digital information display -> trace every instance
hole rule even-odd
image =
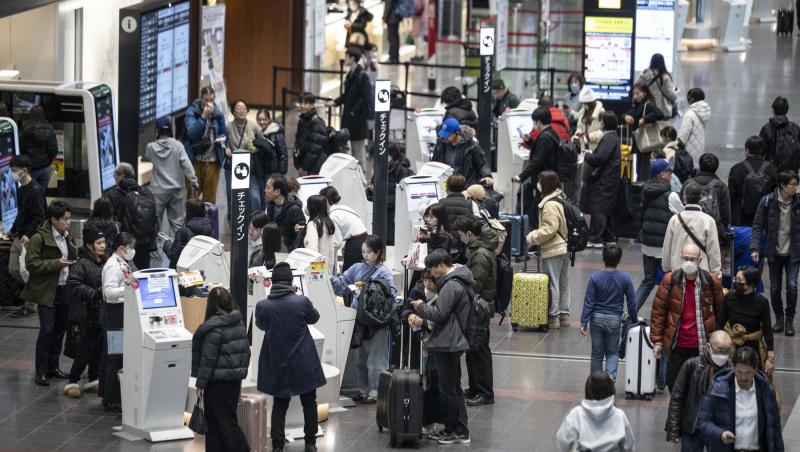
[[[635,53],[634,64],[635,71],[640,72],[648,67],[653,54],[658,53],[663,54],[668,72],[673,72],[675,0],[637,0]]]
[[[584,75],[587,83],[594,91],[600,100],[625,100],[630,96],[631,88],[631,68],[633,44],[633,18],[627,17],[597,16],[585,16],[585,60]]]
[[[177,306],[177,298],[174,289],[172,278],[167,276],[153,276],[146,278],[139,278],[139,295],[141,299],[142,309],[149,309],[172,308]]]
[[[105,84],[91,90],[94,99],[99,157],[99,167],[101,179],[101,190],[104,191],[116,185],[114,177],[114,171],[117,164],[117,157],[114,124],[114,116],[112,98],[110,90]]]
[[[9,165],[11,160],[16,154],[16,148],[15,144],[16,140],[14,129],[11,123],[0,119],[0,209],[2,209],[2,223],[6,232],[10,232],[17,215],[17,185],[13,180]]]
[[[161,9],[141,15],[140,98],[139,121],[142,128],[157,119],[187,107],[189,103],[190,8],[190,3],[186,1]]]

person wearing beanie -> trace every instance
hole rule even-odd
[[[100,324],[100,310],[103,299],[102,286],[102,270],[106,260],[106,236],[93,224],[85,224],[83,230],[83,245],[78,251],[78,261],[70,267],[67,284],[70,302],[66,355],[72,355],[73,361],[67,384],[64,389],[64,395],[74,398],[81,397],[81,389],[79,385],[83,372],[88,365],[88,381],[82,390],[96,392],[98,387],[101,359],[103,351],[103,330]]]
[[[599,143],[604,134],[603,129],[603,124],[601,120],[601,114],[605,111],[602,103],[597,98],[593,90],[588,86],[583,86],[578,97],[581,107],[575,114],[576,120],[576,128],[572,140],[578,144],[581,151],[578,155],[578,161],[575,178],[572,184],[572,190],[567,190],[571,194],[570,198],[575,201],[579,202],[580,195],[583,183],[583,163],[586,152],[594,151]]]
[[[292,397],[300,396],[304,417],[305,452],[316,451],[317,415],[316,389],[326,384],[317,350],[307,326],[319,321],[320,315],[306,296],[297,294],[292,284],[293,274],[288,262],[280,262],[274,268],[271,276],[272,286],[267,299],[259,301],[255,309],[255,325],[265,332],[259,360],[257,386],[258,390],[274,397],[275,402],[272,409],[271,434],[273,451],[282,451],[286,443],[285,432],[285,415]]]
[[[498,78],[493,79],[491,87],[493,104],[492,111],[494,119],[498,119],[506,110],[516,108],[520,103],[520,99],[506,87],[506,86],[502,78]]]

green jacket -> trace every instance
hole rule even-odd
[[[493,109],[493,113],[495,117],[499,117],[505,112],[506,108],[513,109],[518,107],[520,103],[520,99],[514,94],[509,90],[503,98],[497,99],[494,102]]]
[[[468,245],[466,253],[467,259],[467,266],[473,274],[473,290],[489,303],[494,303],[496,294],[496,257],[495,250],[497,247],[499,239],[497,234],[489,225],[484,225],[479,238]]]
[[[31,238],[27,247],[26,266],[30,274],[29,279],[20,296],[25,301],[53,307],[57,285],[61,268],[58,262],[63,257],[55,241],[52,230],[52,226],[49,220],[45,220],[39,227],[37,231]],[[78,249],[72,237],[67,235],[68,255],[68,260],[77,260],[78,254]]]

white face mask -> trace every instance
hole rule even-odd
[[[11,173],[13,181],[17,183],[21,182],[22,178],[21,173],[20,171],[13,171]]]
[[[536,187],[538,192],[541,193],[543,192],[543,190],[540,182],[537,182],[537,183]]]
[[[133,250],[127,250],[124,256],[124,258],[126,261],[130,261],[134,259],[136,253],[135,249]]]
[[[721,367],[725,365],[728,361],[728,356],[724,354],[712,354],[711,357],[712,362],[713,362],[716,367]]]
[[[697,262],[687,261],[683,261],[681,267],[681,269],[685,274],[690,275],[694,275],[698,270],[698,264]]]

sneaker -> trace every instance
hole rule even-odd
[[[84,392],[97,392],[99,383],[99,380],[94,380],[89,382],[83,387]]]
[[[558,316],[550,316],[549,319],[548,327],[551,329],[559,329],[560,327],[560,321]]]
[[[484,395],[477,395],[476,397],[470,398],[465,401],[468,406],[475,406],[490,405],[495,403],[493,397],[489,397]]]
[[[438,443],[443,445],[454,444],[469,444],[471,441],[468,433],[461,434],[451,433],[442,438],[438,440]]]
[[[567,313],[561,313],[559,316],[560,326],[563,326],[568,327],[569,325],[569,314]]]
[[[594,242],[588,242],[586,246],[588,248],[595,248],[599,249],[603,248],[603,244],[602,243]]]
[[[377,399],[376,398],[371,396],[366,396],[368,397],[363,398],[361,402],[363,404],[375,404],[377,403]]]
[[[64,393],[67,397],[74,398],[80,398],[81,396],[81,391],[79,385],[76,383],[69,383],[71,384],[67,384],[64,388]]]
[[[437,441],[437,442],[446,437],[450,435],[443,429],[442,430],[433,432],[428,434],[427,438],[433,441]]]
[[[35,314],[37,312],[36,311],[23,307],[15,312],[10,316],[13,318],[22,318],[29,317]]]

